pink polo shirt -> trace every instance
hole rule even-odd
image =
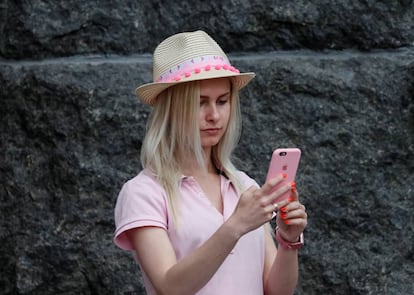
[[[115,218],[116,228],[114,241],[116,245],[125,250],[133,250],[133,246],[127,238],[125,233],[128,229],[146,226],[154,226],[162,228],[167,231],[178,261],[199,247],[214,234],[217,230],[232,214],[238,202],[239,197],[229,180],[221,175],[221,192],[223,199],[223,215],[211,204],[193,177],[182,177],[180,188],[181,198],[179,203],[180,223],[178,231],[172,226],[171,215],[164,190],[148,170],[143,170],[135,177],[124,184],[119,194],[115,209]],[[222,294],[229,295],[236,294],[240,295],[263,294],[263,284],[262,279],[264,263],[264,228],[260,227],[242,237],[211,279],[197,294],[218,295]],[[251,186],[257,186],[256,182],[241,171],[237,175],[245,190]],[[143,272],[144,284],[149,295],[156,293],[147,276]]]

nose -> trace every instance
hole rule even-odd
[[[215,121],[219,119],[219,113],[217,107],[215,103],[210,103],[208,106],[207,112],[206,114],[207,120]]]

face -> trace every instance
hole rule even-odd
[[[201,143],[204,150],[210,148],[218,143],[224,134],[226,130],[229,121],[230,113],[231,86],[229,78],[220,78],[218,79],[209,79],[200,81],[200,103],[199,120]]]

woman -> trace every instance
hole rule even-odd
[[[302,233],[308,223],[304,206],[300,204],[294,183],[285,185],[273,193],[272,188],[280,183],[285,176],[280,175],[259,187],[255,181],[234,167],[230,159],[239,138],[241,125],[238,91],[250,82],[255,73],[241,73],[231,65],[219,45],[204,31],[175,34],[162,42],[153,53],[153,82],[138,87],[136,91],[141,100],[153,107],[141,153],[141,158],[143,169],[137,176],[125,183],[118,197],[115,212],[116,231],[115,243],[123,249],[132,251],[143,273],[145,287],[149,294],[293,294],[298,278],[298,248],[303,244]],[[283,212],[276,217],[278,250],[275,245],[269,223],[278,208]],[[291,198],[277,203],[272,201],[289,190]]]

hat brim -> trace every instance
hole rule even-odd
[[[194,74],[187,78],[184,78],[179,81],[169,82],[155,82],[142,85],[136,88],[136,95],[145,103],[152,106],[155,104],[157,96],[162,92],[168,88],[175,85],[182,83],[201,80],[219,78],[223,78],[228,77],[233,79],[233,85],[238,91],[244,87],[255,77],[255,73],[251,72],[245,73],[237,73],[226,70],[214,70],[209,71],[204,71],[197,74]]]

